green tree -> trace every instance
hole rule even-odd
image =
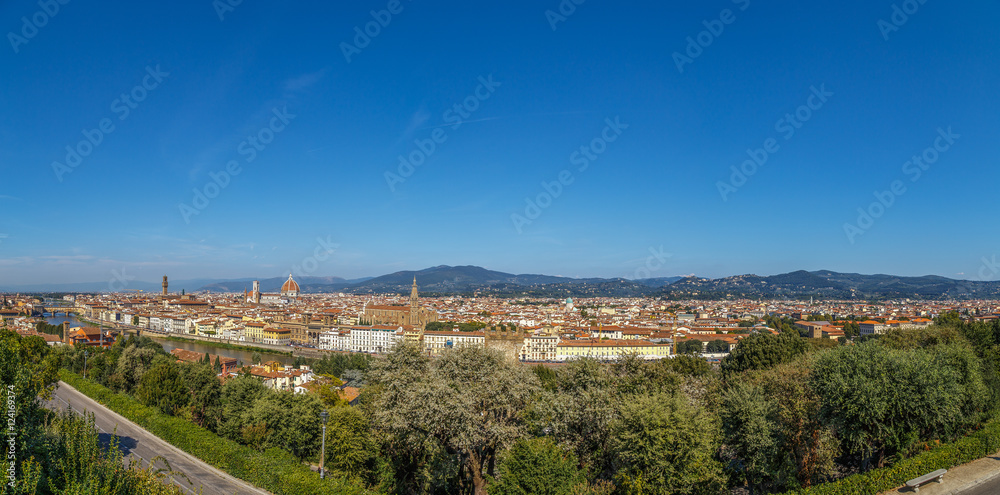
[[[845,451],[853,456],[863,469],[882,466],[886,458],[906,450],[917,441],[939,438],[952,438],[980,421],[986,409],[987,390],[980,369],[980,363],[968,345],[960,344],[939,345],[928,349],[896,350],[877,341],[869,341],[862,344],[842,347],[818,356],[811,383],[821,399],[820,418],[837,431]]]
[[[715,340],[708,342],[706,348],[706,353],[725,353],[729,352],[729,344],[724,341],[720,340]]]
[[[935,323],[939,325],[946,326],[960,326],[963,322],[963,320],[958,312],[951,311],[953,312],[947,312],[940,315],[934,319]]]
[[[686,354],[701,354],[704,350],[704,346],[702,342],[698,340],[691,339],[677,342],[676,351],[677,355]]]
[[[609,369],[613,384],[613,390],[616,395],[627,396],[641,394],[666,393],[673,394],[679,390],[681,381],[680,376],[672,370],[666,367],[654,364],[641,358],[637,354],[626,353],[614,362]]]
[[[45,436],[42,431],[45,414],[40,406],[39,398],[47,398],[58,382],[59,355],[51,351],[42,338],[37,336],[23,337],[10,330],[2,329],[0,333],[0,382],[3,386],[0,395],[7,411],[8,400],[13,400],[13,405],[17,414],[15,426],[15,444],[20,452],[27,453],[43,450]],[[24,460],[29,456],[19,454],[14,461],[19,464],[18,471],[22,470]],[[5,455],[7,444],[5,435],[4,450]],[[8,465],[5,458],[4,467]]]
[[[500,351],[474,347],[461,347],[444,352],[439,358],[431,362],[412,344],[397,345],[387,358],[374,364],[368,375],[368,380],[378,391],[370,409],[375,426],[391,438],[387,445],[390,458],[397,459],[396,468],[407,465],[399,460],[410,458],[414,450],[424,450],[423,445],[428,443],[461,460],[463,471],[470,477],[474,494],[485,494],[486,477],[493,474],[497,454],[527,432],[520,416],[538,387],[536,378],[528,369],[506,358]],[[400,473],[399,479],[412,478],[412,473]]]
[[[557,374],[553,369],[542,364],[536,364],[530,368],[535,374],[543,388],[550,390],[555,390],[557,386]]]
[[[243,435],[242,430],[247,425],[244,421],[243,412],[260,398],[273,393],[265,387],[261,381],[253,376],[243,375],[227,380],[222,387],[222,398],[221,402],[224,406],[221,413],[222,421],[219,430],[220,434],[235,441],[242,442]],[[189,388],[194,389],[190,383]]]
[[[705,410],[691,406],[683,396],[657,395],[641,396],[620,406],[620,415],[612,425],[614,461],[617,469],[616,481],[623,493],[700,494],[720,494],[726,491],[721,463],[714,459],[720,440],[718,421]]]
[[[711,367],[705,359],[694,355],[679,354],[669,359],[662,359],[655,362],[655,365],[664,367],[680,375],[688,377],[702,377],[706,375],[711,371]]]
[[[136,346],[134,343],[125,347],[117,361],[115,371],[111,381],[118,389],[127,393],[132,393],[140,381],[142,377],[152,364],[153,360],[156,356],[156,352],[149,348]]]
[[[223,408],[222,387],[213,369],[205,364],[189,363],[181,366],[180,372],[189,400],[191,419],[194,423],[213,431],[219,431]],[[236,408],[245,407],[247,403],[233,402],[227,403],[229,407]]]
[[[358,408],[345,406],[329,408],[325,464],[326,468],[370,484],[375,484],[377,480],[377,459],[378,446],[368,418]]]
[[[724,458],[730,461],[728,467],[737,483],[747,483],[757,491],[764,491],[776,476],[776,458],[778,454],[778,424],[773,418],[776,412],[777,405],[764,395],[762,386],[735,379],[722,396],[720,416],[724,438]]]
[[[177,409],[185,407],[189,400],[188,391],[184,384],[176,365],[168,362],[161,362],[154,366],[142,376],[135,393],[136,399],[145,405],[155,407],[159,409],[166,414],[174,414]]]
[[[533,494],[554,495],[573,494],[578,486],[586,483],[586,479],[578,467],[578,461],[574,454],[558,446],[549,438],[519,439],[510,449],[501,455],[497,470],[497,478],[490,481],[489,490],[490,495],[528,495]]]
[[[541,392],[525,414],[535,435],[549,435],[557,444],[571,452],[578,458],[581,466],[595,477],[607,474],[612,465],[610,457],[612,436],[610,425],[617,413],[617,397],[613,378],[605,366],[593,359],[582,359],[572,361],[556,370],[556,385],[554,389]]]
[[[348,406],[347,402],[340,397],[340,386],[344,383],[335,377],[325,377],[327,378],[317,380],[313,382],[314,386],[313,391],[326,408],[333,408],[339,406]]]
[[[24,483],[23,491],[15,489],[15,493],[83,493],[163,495],[179,493],[177,486],[167,480],[167,476],[178,474],[172,471],[154,466],[142,467],[138,460],[132,459],[126,462],[117,442],[112,442],[106,449],[101,446],[92,413],[82,419],[69,411],[55,416],[46,427],[46,436],[50,443],[48,450],[39,462],[32,460],[25,462],[27,468],[18,481]]]
[[[290,391],[282,391],[260,397],[247,409],[242,414],[242,425],[257,425],[264,424],[271,432],[263,443],[262,448],[282,447],[301,459],[309,458],[318,453],[320,445],[321,424],[320,413],[324,407],[318,398],[311,394],[295,394]]]
[[[262,360],[262,356],[261,355],[258,351],[254,351],[252,354],[251,360],[253,364],[260,364]]]
[[[758,490],[783,491],[814,484],[832,474],[835,468],[834,460],[839,453],[838,443],[832,429],[819,419],[820,400],[808,383],[812,371],[809,359],[799,359],[770,369],[745,373],[737,380],[731,380],[722,395],[720,415],[724,437],[724,456],[730,461],[729,468],[735,479],[745,481]]]
[[[855,337],[860,334],[860,327],[858,322],[854,321],[847,321],[843,326],[843,330],[846,337],[850,339]]]
[[[796,333],[785,331],[778,335],[762,332],[756,333],[740,340],[736,347],[721,361],[721,370],[726,374],[749,370],[764,369],[789,361],[802,354],[807,350],[807,343]]]

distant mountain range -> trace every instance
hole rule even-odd
[[[673,299],[692,298],[716,299],[723,298],[789,298],[816,297],[830,299],[897,299],[901,298],[922,299],[991,299],[1000,298],[1000,281],[987,282],[956,280],[938,276],[906,277],[880,274],[868,275],[821,270],[812,272],[798,271],[772,276],[743,275],[714,279],[687,277],[664,288],[665,295]]]
[[[415,276],[422,295],[477,294],[483,296],[511,297],[516,296],[543,297],[659,297],[667,299],[782,298],[861,299],[941,299],[1000,298],[1000,282],[961,281],[938,276],[904,277],[878,274],[868,275],[827,271],[798,271],[771,276],[741,275],[715,279],[695,277],[664,277],[635,280],[619,278],[587,278],[583,279],[537,274],[513,274],[495,271],[476,266],[453,266],[441,265],[417,271],[401,271],[376,277],[349,279],[337,277],[295,277],[303,292],[314,293],[344,292],[351,293],[408,293]],[[253,278],[231,280],[214,280],[198,279],[170,281],[171,293],[183,289],[189,292],[239,292],[250,289]],[[49,284],[15,287],[0,287],[3,292],[104,292],[122,285],[103,282],[77,284]],[[285,276],[259,280],[262,292],[277,292],[285,281]],[[128,281],[125,289],[159,293],[159,283]]]

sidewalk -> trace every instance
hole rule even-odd
[[[1000,493],[1000,451],[992,456],[976,460],[969,463],[952,468],[944,475],[943,483],[930,482],[920,486],[919,495],[935,495],[958,494],[977,487],[982,488],[975,493]],[[883,493],[882,495],[910,494],[914,493],[913,489],[905,487]],[[993,491],[984,486],[979,486],[988,483],[993,485]]]

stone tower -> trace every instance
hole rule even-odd
[[[168,279],[166,275],[163,276],[162,287],[162,295],[165,296],[168,294]]]
[[[410,324],[416,326],[420,325],[419,318],[418,293],[418,289],[416,281],[415,276],[414,277],[413,282],[411,290],[410,301]]]

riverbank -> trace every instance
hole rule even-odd
[[[309,348],[293,347],[251,342],[243,342],[236,344],[230,342],[203,336],[186,334],[182,336],[175,334],[167,334],[143,330],[143,335],[174,342],[195,342],[202,345],[224,349],[248,352],[257,352],[294,357],[302,357],[312,359],[320,359],[332,352]]]
[[[259,352],[264,351],[271,354],[278,354],[292,356],[293,352],[286,347],[252,343],[242,344],[234,344],[202,336],[186,335],[183,337],[175,335],[162,336],[158,334],[154,337],[173,342],[197,342],[206,346],[232,350],[238,350],[252,352]]]
[[[334,351],[326,351],[313,348],[293,347],[251,342],[236,342],[198,335],[170,333],[120,324],[116,322],[100,322],[88,319],[77,314],[73,317],[75,321],[85,325],[102,326],[106,328],[114,328],[127,333],[141,332],[145,336],[177,343],[195,343],[209,347],[244,352],[256,352],[291,357],[302,357],[312,359],[321,359]],[[50,316],[49,320],[55,318]]]
[[[79,322],[84,323],[95,326],[101,326],[116,327],[117,325],[113,323],[107,322],[100,322],[91,320],[84,317],[78,314],[74,316]]]

